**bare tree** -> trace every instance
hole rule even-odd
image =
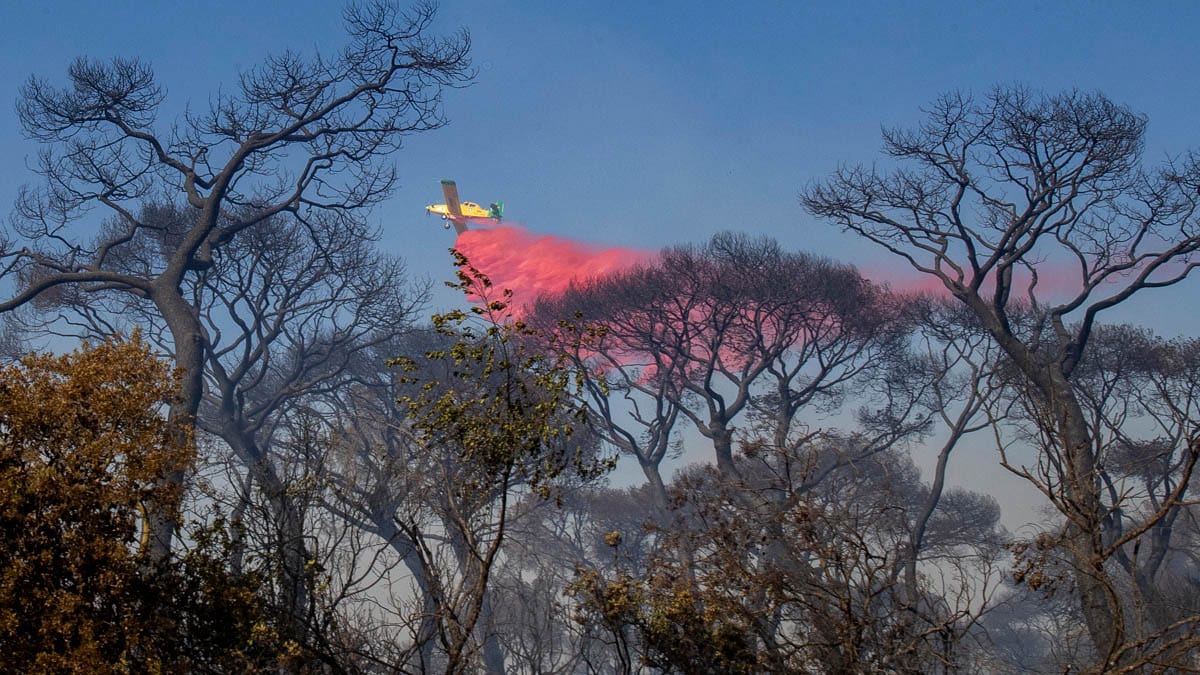
[[[332,493],[325,506],[362,531],[370,533],[391,550],[391,557],[406,570],[409,599],[399,600],[387,610],[387,622],[396,624],[379,642],[396,646],[383,660],[391,668],[415,666],[420,670],[434,669],[438,627],[438,612],[428,571],[423,564],[415,543],[399,525],[399,520],[419,513],[428,517],[426,522],[435,522],[441,491],[431,482],[438,458],[424,449],[410,428],[405,412],[396,402],[403,393],[416,393],[397,381],[397,373],[385,367],[385,361],[399,354],[418,355],[449,348],[449,340],[428,328],[418,328],[377,348],[378,359],[365,359],[358,364],[355,384],[341,391],[315,397],[333,413],[326,419],[337,452],[327,471]],[[450,371],[426,362],[428,377],[450,378]],[[394,563],[380,558],[380,563],[389,566]]]
[[[686,298],[671,298],[663,286],[662,273],[649,266],[600,281],[586,287],[574,288],[557,298],[541,297],[531,320],[549,335],[562,323],[562,328],[579,336],[574,349],[566,355],[583,384],[589,426],[614,448],[636,459],[647,480],[660,518],[669,511],[669,500],[661,470],[662,462],[678,448],[675,432],[680,418],[680,401],[674,393],[682,364],[657,346],[671,341],[675,327],[670,318],[678,315],[680,308],[668,309],[672,304],[688,302]]]
[[[298,639],[303,639],[312,624],[308,588],[313,583],[302,514],[313,505],[300,503],[307,491],[290,484],[284,469],[297,461],[283,448],[296,446],[286,437],[296,431],[289,418],[320,413],[312,407],[327,394],[335,398],[371,370],[358,367],[361,361],[375,360],[380,368],[386,357],[376,349],[409,329],[414,313],[426,295],[422,287],[410,287],[401,262],[373,250],[374,234],[363,223],[344,221],[337,227],[310,228],[282,213],[256,226],[213,252],[213,265],[186,277],[180,290],[200,321],[206,346],[204,396],[196,422],[197,428],[223,441],[246,468],[249,492],[262,492],[270,511],[269,528],[250,528],[254,533],[268,536],[274,573],[266,576],[277,586],[279,607]],[[96,297],[74,290],[55,297],[60,313],[29,317],[38,329],[54,331],[63,323],[76,332],[100,336],[135,326],[153,337],[163,351],[171,355],[174,345],[168,327],[151,301],[124,293]],[[112,268],[134,275],[163,266],[163,253],[188,227],[187,208],[157,203],[142,208],[141,220],[156,227],[152,236],[137,236],[113,255]]]
[[[1082,611],[1101,669],[1136,658],[1127,651],[1129,613],[1106,563],[1121,546],[1166,514],[1161,510],[1115,539],[1108,536],[1111,504],[1106,503],[1093,433],[1072,380],[1101,313],[1125,302],[1142,290],[1178,284],[1192,270],[1200,239],[1196,218],[1200,169],[1194,157],[1149,172],[1140,166],[1145,119],[1099,94],[1075,92],[1049,96],[1013,87],[996,89],[978,100],[963,94],[944,95],[926,110],[926,120],[914,130],[886,129],[883,150],[899,164],[891,169],[847,167],[803,191],[802,201],[809,210],[882,247],[936,279],[971,312],[1005,354],[1037,415],[1043,474],[1040,478],[1014,467],[1038,486],[1067,522],[1058,541],[1069,557]]]
[[[803,254],[785,252],[773,241],[725,233],[702,246],[668,249],[653,263],[576,288],[539,304],[535,319],[547,325],[578,315],[591,334],[572,357],[586,383],[592,426],[618,449],[637,458],[663,509],[668,502],[660,467],[672,448],[672,433],[682,417],[713,443],[717,466],[733,476],[734,421],[741,417],[757,416],[772,426],[772,443],[783,447],[796,430],[797,414],[806,406],[829,410],[840,404],[839,390],[904,347],[905,322],[901,320],[903,302],[862,278],[853,268]]]
[[[718,469],[729,483],[722,487],[730,499],[740,499],[737,536],[767,543],[763,551],[745,555],[758,574],[785,573],[823,583],[805,569],[812,555],[789,544],[780,512],[788,510],[789,493],[804,499],[833,475],[894,449],[924,431],[948,398],[957,397],[977,379],[950,386],[946,372],[958,363],[951,352],[918,364],[908,351],[912,319],[907,309],[911,301],[864,280],[853,268],[802,254],[785,253],[773,242],[722,234],[706,245],[668,250],[656,261],[624,274],[602,279],[540,303],[535,318],[546,324],[577,311],[588,338],[571,357],[587,388],[590,423],[612,444],[639,460],[658,505],[661,543],[680,556],[681,574],[703,561],[694,560],[683,523],[663,518],[673,511],[676,520],[687,517],[678,496],[671,496],[659,473],[678,417],[689,421],[714,444]],[[944,450],[933,489],[923,493],[906,546],[892,551],[889,587],[897,589],[896,605],[922,611],[932,625],[945,629],[942,605],[921,602],[930,595],[918,591],[917,561],[928,556],[924,536],[942,498],[946,462],[956,439],[977,425],[978,399],[967,395],[962,418]],[[827,453],[818,459],[807,454],[812,443],[837,435],[809,426],[813,418],[837,411],[847,399],[864,406],[858,413],[862,433],[848,435],[841,453]],[[790,619],[768,600],[772,592],[759,585],[755,634],[776,664],[784,663],[781,626]],[[787,487],[766,487],[742,474],[732,448],[739,439],[750,454],[783,458],[769,468]],[[896,581],[903,572],[910,594],[905,602]],[[697,535],[697,556],[705,550],[704,535]]]
[[[108,63],[82,58],[69,68],[70,87],[60,88],[34,77],[23,87],[17,110],[26,133],[45,145],[36,167],[46,185],[21,191],[12,225],[0,255],[4,261],[1,273],[16,282],[16,291],[0,305],[2,313],[69,288],[92,294],[126,292],[151,302],[168,328],[176,361],[183,372],[180,401],[172,406],[172,419],[191,422],[200,408],[207,348],[203,326],[182,290],[189,276],[213,266],[215,250],[282,214],[315,231],[356,222],[392,191],[397,172],[385,159],[399,149],[403,136],[443,126],[439,92],[470,79],[466,33],[443,39],[428,35],[435,8],[425,3],[405,13],[389,3],[351,5],[343,14],[350,41],[336,56],[305,59],[291,52],[268,58],[261,66],[243,74],[233,94],[217,94],[206,112],[187,115],[165,132],[156,128],[156,115],[164,96],[148,66],[136,60],[115,59]],[[113,267],[122,250],[141,237],[154,238],[159,229],[138,211],[148,201],[169,201],[184,200],[188,226],[164,241],[163,264],[135,274]],[[166,557],[177,523],[158,510],[153,513],[156,557]],[[104,228],[91,238],[72,227],[95,207],[109,215]]]
[[[1110,508],[1106,534],[1110,541],[1126,540],[1126,545],[1113,551],[1114,559],[1130,578],[1127,601],[1132,610],[1130,634],[1138,641],[1181,620],[1200,614],[1197,580],[1179,572],[1192,564],[1188,560],[1197,550],[1186,523],[1194,505],[1193,448],[1200,440],[1200,346],[1194,338],[1165,342],[1147,330],[1125,325],[1097,326],[1073,380],[1096,445],[1101,482]],[[1138,534],[1131,538],[1124,536],[1131,530]]]
[[[188,293],[203,322],[208,350],[205,394],[196,426],[224,441],[248,470],[250,478],[270,507],[271,539],[266,543],[275,551],[282,608],[302,637],[313,624],[308,589],[313,582],[303,513],[319,506],[319,500],[304,504],[309,491],[294,482],[320,473],[314,466],[289,479],[288,468],[302,462],[307,455],[290,452],[293,447],[310,447],[291,437],[312,432],[296,425],[296,419],[318,419],[331,413],[321,402],[327,396],[336,398],[360,382],[363,361],[383,361],[379,349],[410,329],[416,307],[425,299],[423,289],[410,290],[401,263],[372,251],[370,233],[346,227],[319,231],[320,238],[301,232],[276,218],[215,252],[213,267],[198,274]]]

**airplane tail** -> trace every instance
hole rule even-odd
[[[502,219],[504,207],[503,202],[494,202],[489,205],[489,216],[499,221]]]

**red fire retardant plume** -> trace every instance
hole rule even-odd
[[[1038,279],[1034,294],[1043,302],[1062,302],[1074,297],[1085,286],[1077,268],[1069,264],[1058,264],[1043,262],[1038,269]],[[861,269],[864,276],[880,282],[887,283],[892,290],[901,293],[926,293],[939,297],[949,297],[949,292],[940,279],[902,267],[886,269],[878,267]],[[1014,272],[1010,295],[1015,302],[1027,300],[1033,277],[1026,269],[1019,269]],[[985,279],[980,288],[986,298],[995,288],[994,272]],[[1118,287],[1123,278],[1118,276],[1109,281],[1115,286],[1102,285],[1099,292],[1103,295],[1106,291],[1111,294],[1113,287]]]
[[[531,307],[540,295],[556,295],[567,289],[569,284],[621,271],[649,258],[649,253],[633,249],[595,246],[555,236],[535,234],[511,224],[482,229],[470,229],[458,236],[455,246],[459,252],[466,256],[471,265],[489,277],[498,296],[501,289],[512,290],[513,314],[522,315],[522,307]]]

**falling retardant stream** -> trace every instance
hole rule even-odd
[[[623,247],[590,244],[563,237],[536,233],[512,224],[492,225],[474,222],[472,227],[456,237],[455,246],[473,266],[490,278],[495,294],[488,299],[498,299],[500,290],[507,289],[513,293],[509,316],[520,316],[542,296],[556,296],[572,285],[623,271],[655,257],[648,251]],[[949,294],[939,280],[912,272],[898,272],[894,269],[863,269],[865,276],[886,283],[895,291],[905,294],[922,292],[944,297]],[[1039,289],[1055,297],[1077,290],[1079,281],[1070,277],[1070,270],[1048,265],[1041,271]],[[1022,295],[1028,292],[1030,281],[1027,275],[1017,274],[1014,294]],[[989,282],[984,282],[984,292],[993,285]]]
[[[520,315],[523,307],[531,307],[541,295],[557,295],[576,283],[622,271],[650,258],[651,254],[639,250],[620,247],[591,245],[558,236],[537,234],[513,225],[500,225],[467,230],[458,236],[455,246],[473,266],[489,277],[494,288],[511,290],[514,313]]]

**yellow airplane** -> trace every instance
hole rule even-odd
[[[468,224],[472,219],[477,220],[491,219],[500,222],[503,211],[503,203],[493,202],[486,209],[478,204],[469,201],[460,202],[455,181],[444,178],[441,183],[446,203],[429,205],[425,207],[427,212],[438,214],[446,221],[445,226],[448,230],[452,222],[457,234],[465,233]]]

